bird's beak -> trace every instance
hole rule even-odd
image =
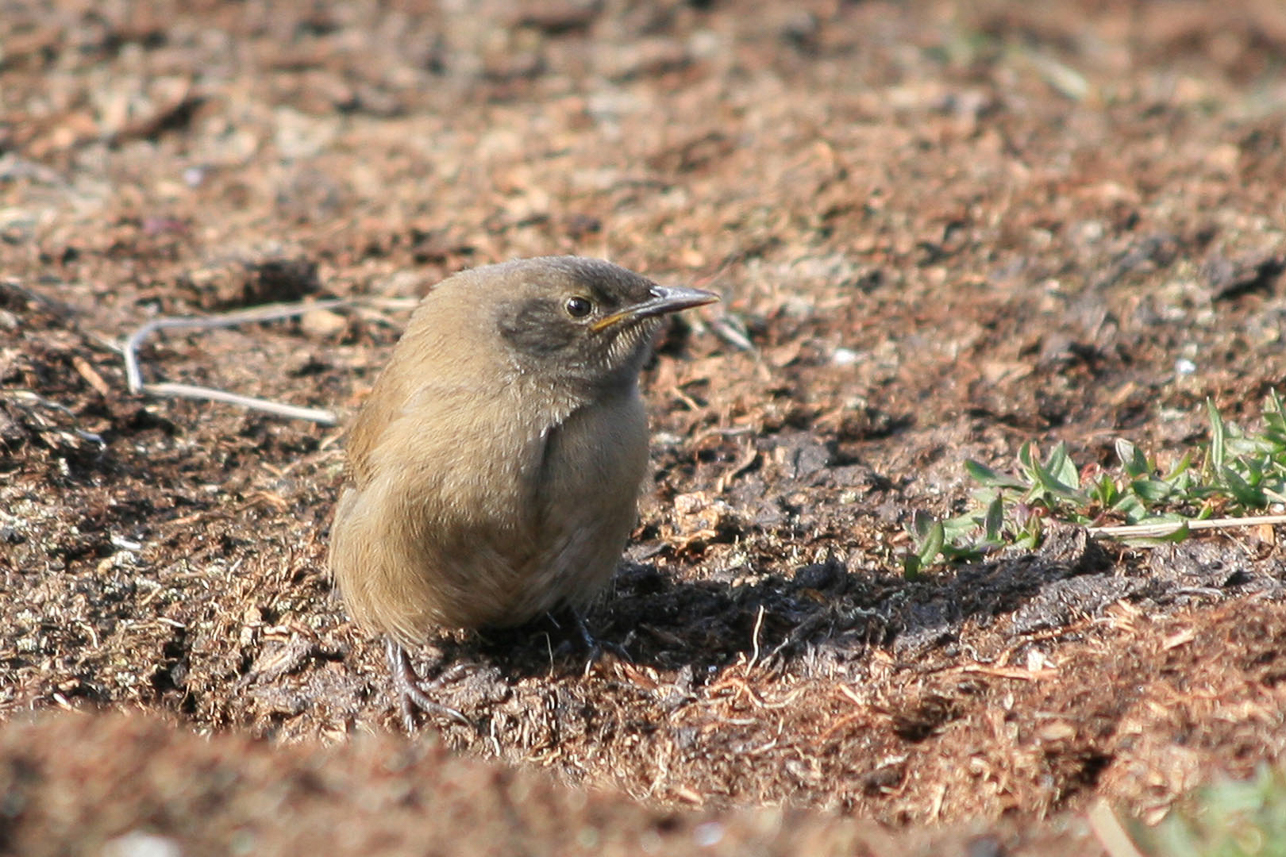
[[[688,288],[653,286],[647,299],[599,319],[590,325],[590,329],[596,332],[627,322],[633,322],[652,317],[679,311],[719,301],[719,296],[709,291]]]

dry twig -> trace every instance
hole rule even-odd
[[[213,329],[290,318],[310,311],[329,309],[347,304],[348,300],[335,300],[295,304],[275,304],[220,315],[185,317],[170,317],[153,320],[141,326],[127,339],[122,351],[125,363],[129,391],[163,397],[178,397],[230,403],[288,418],[308,420],[326,426],[337,425],[335,413],[326,410],[300,407],[253,397],[243,396],[214,388],[171,382],[148,383],[144,381],[137,352],[143,341],[155,331],[182,328]]]
[[[1091,830],[1101,845],[1110,857],[1143,857],[1112,810],[1103,800],[1099,799],[1088,812],[1086,817]]]
[[[1286,515],[1231,517],[1201,520],[1189,520],[1181,522],[1094,527],[1087,527],[1085,531],[1091,535],[1101,535],[1117,538],[1160,538],[1174,534],[1186,526],[1190,530],[1223,529],[1252,526],[1286,524]]]

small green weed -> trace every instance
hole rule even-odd
[[[1133,831],[1133,836],[1145,854],[1163,857],[1286,857],[1286,774],[1265,765],[1260,768],[1255,777],[1245,781],[1222,781],[1203,788],[1185,800],[1157,827],[1149,830],[1140,826]]]
[[[1036,444],[1029,441],[1019,449],[1017,474],[1002,473],[972,460],[965,461],[966,470],[979,487],[972,493],[969,512],[944,521],[916,512],[909,528],[914,547],[903,559],[904,573],[911,578],[937,562],[976,559],[1003,547],[1033,549],[1041,543],[1045,518],[1096,528],[1111,525],[1163,525],[1164,535],[1148,535],[1146,542],[1181,541],[1189,536],[1189,524],[1219,515],[1241,515],[1286,501],[1286,410],[1276,390],[1264,401],[1262,430],[1252,434],[1225,420],[1211,401],[1207,400],[1211,440],[1197,451],[1190,450],[1164,471],[1154,456],[1146,456],[1135,444],[1120,438],[1115,444],[1117,466],[1078,468],[1060,442],[1043,459]]]

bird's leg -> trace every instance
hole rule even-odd
[[[600,660],[605,650],[610,651],[614,654],[626,660],[630,659],[624,648],[612,642],[598,639],[589,629],[584,615],[577,609],[567,606],[562,611],[569,616],[576,631],[589,656],[589,660],[586,667],[587,671],[590,665]]]
[[[420,688],[419,679],[412,666],[408,655],[402,646],[390,638],[386,642],[386,654],[390,671],[399,700],[403,724],[409,734],[415,734],[415,711],[418,709],[428,715],[436,715],[448,717],[466,726],[472,726],[471,721],[459,711],[431,700]]]
[[[579,610],[569,609],[575,629],[592,660],[596,660],[601,656],[603,649],[601,642],[590,631],[584,616]]]

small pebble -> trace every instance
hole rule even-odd
[[[182,850],[178,842],[170,838],[136,831],[135,830],[105,842],[100,853],[105,857],[180,857]]]
[[[302,315],[300,321],[301,328],[308,335],[321,338],[325,338],[338,334],[347,327],[347,321],[344,316],[329,310],[312,310]]]
[[[722,839],[724,835],[724,827],[721,823],[715,822],[708,822],[697,825],[693,830],[693,838],[696,844],[703,847],[711,847],[719,843]]]
[[[853,365],[858,362],[859,356],[857,352],[847,348],[837,348],[833,353],[831,361],[835,366],[848,366]]]

